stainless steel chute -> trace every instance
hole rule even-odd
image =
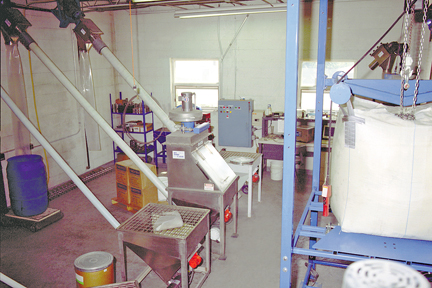
[[[225,161],[219,161],[224,158],[222,158],[218,151],[213,146],[209,140],[206,143],[198,147],[194,151],[190,152],[195,159],[197,164],[204,172],[215,184],[220,191],[226,191],[232,183],[237,177],[233,170],[229,166]]]
[[[226,259],[225,255],[226,239],[226,225],[224,219],[225,208],[231,205],[233,210],[234,230],[233,237],[237,237],[238,211],[238,202],[236,197],[238,190],[238,177],[218,152],[208,140],[208,132],[205,131],[198,134],[192,133],[183,133],[179,130],[167,136],[167,162],[169,202],[184,206],[207,208],[211,210],[210,218],[210,222],[213,223],[220,217],[220,255],[219,259]]]

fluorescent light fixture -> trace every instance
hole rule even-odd
[[[196,18],[201,17],[224,16],[229,15],[252,14],[260,13],[281,12],[286,12],[286,4],[275,4],[271,5],[265,5],[245,6],[222,8],[215,8],[179,11],[175,12],[174,17],[177,18]]]

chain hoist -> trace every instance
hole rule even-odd
[[[404,42],[402,59],[401,76],[400,103],[400,112],[396,115],[403,119],[408,120],[414,120],[415,116],[414,115],[415,111],[419,85],[419,79],[421,71],[421,66],[424,43],[424,37],[426,21],[428,5],[428,0],[423,0],[423,11],[422,24],[420,44],[419,51],[419,55],[417,63],[417,67],[416,80],[414,92],[413,101],[412,107],[410,112],[405,111],[405,108],[403,107],[404,91],[409,88],[409,84],[410,70],[407,66],[407,62],[409,55],[409,51],[408,51],[411,40],[412,25],[409,25],[410,13],[410,0],[406,0],[405,18],[404,25]]]

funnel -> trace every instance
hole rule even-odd
[[[119,235],[119,242],[124,259],[122,267],[122,273],[123,281],[127,281],[126,260],[126,246],[143,260],[166,284],[181,267],[182,270],[182,279],[188,279],[188,258],[194,254],[199,246],[201,241],[206,237],[206,250],[209,256],[209,210],[205,209],[175,206],[151,203],[149,203],[117,228]],[[184,224],[182,227],[163,230],[155,232],[154,225],[158,218],[168,212],[177,211],[181,216]],[[208,266],[205,277],[206,278],[210,271],[210,266]],[[208,259],[206,265],[209,265],[210,257],[205,257]]]

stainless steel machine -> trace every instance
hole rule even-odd
[[[186,92],[181,95],[183,105],[170,113],[171,120],[182,122],[181,129],[168,135],[166,139],[167,147],[168,201],[177,205],[211,209],[210,220],[211,224],[215,223],[220,218],[219,224],[220,234],[220,260],[226,259],[225,253],[226,241],[226,224],[224,220],[225,209],[230,206],[233,211],[234,229],[233,237],[237,237],[238,213],[238,202],[236,197],[238,190],[238,177],[208,139],[208,123],[204,123],[198,126],[194,126],[194,121],[201,120],[202,116],[202,111],[196,109],[192,102],[193,93]]]
[[[210,250],[208,209],[201,209],[189,207],[184,207],[152,203],[149,203],[125,222],[117,228],[122,259],[121,264],[121,273],[123,282],[127,280],[127,253],[126,248],[128,248],[148,264],[149,268],[142,273],[138,278],[139,283],[153,270],[165,283],[169,283],[176,271],[180,271],[182,288],[189,288],[188,261],[195,252],[203,246],[206,251],[206,257],[205,266],[199,281],[195,287],[201,287],[208,276],[210,272]],[[179,212],[183,221],[183,226],[176,228],[158,231],[156,224],[159,218],[173,211]],[[204,246],[200,243],[205,239]]]

